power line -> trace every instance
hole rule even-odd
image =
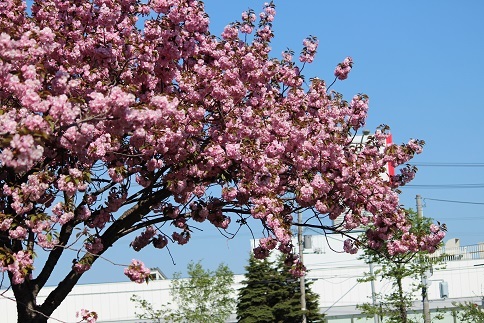
[[[480,188],[484,188],[484,183],[477,183],[473,184],[467,183],[469,184],[405,184],[407,185],[400,187],[403,188],[407,187],[409,188],[430,189],[469,189]]]
[[[424,200],[436,201],[441,202],[455,203],[464,204],[484,205],[484,202],[476,202],[462,201],[450,200],[442,199],[424,198]]]
[[[434,167],[484,167],[484,163],[450,163],[440,162],[442,163],[436,162],[417,162],[413,163],[409,163],[414,166]]]
[[[361,283],[359,282],[358,282],[353,286],[346,292],[337,300],[322,313],[324,314],[333,307],[343,298],[352,290],[359,284]]]

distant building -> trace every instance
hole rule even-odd
[[[320,295],[319,301],[321,312],[326,314],[328,323],[373,322],[373,318],[356,320],[361,316],[355,305],[370,301],[371,293],[370,283],[360,283],[356,280],[363,277],[363,273],[369,271],[369,266],[355,255],[335,252],[342,250],[343,239],[337,234],[325,235],[305,235],[304,240],[304,261],[309,271],[305,279],[313,281],[312,290]],[[147,320],[137,319],[135,313],[140,311],[130,299],[134,294],[152,303],[155,309],[165,306],[170,300],[170,280],[156,267],[152,273],[154,280],[147,284],[139,284],[125,282],[77,285],[57,310],[53,313],[52,317],[63,322],[78,322],[74,314],[83,308],[95,311],[99,314],[99,323],[152,323]],[[481,304],[481,299],[484,294],[484,243],[471,246],[460,246],[459,239],[450,239],[437,254],[445,253],[446,268],[434,271],[429,279],[430,285],[428,289],[431,312],[445,307],[451,308],[454,301],[460,302],[469,301]],[[12,291],[0,291],[0,310],[2,323],[17,323],[15,304]],[[377,281],[375,285],[376,292],[386,292],[389,287],[388,283]],[[45,287],[38,296],[40,303],[54,287]],[[239,290],[244,275],[236,275],[234,288]],[[423,305],[417,294],[413,310],[420,310]],[[443,323],[456,323],[448,312]],[[235,312],[227,322],[236,322]],[[442,282],[447,289],[443,290],[445,298],[441,297]]]
[[[313,281],[312,290],[320,295],[319,304],[322,312],[326,314],[328,322],[347,323],[353,323],[352,319],[361,318],[356,322],[373,322],[373,318],[365,320],[357,309],[356,305],[371,301],[371,287],[369,282],[363,283],[358,282],[358,278],[363,278],[364,272],[369,272],[369,265],[357,258],[362,254],[353,255],[334,251],[342,251],[344,238],[339,234],[330,234],[326,235],[304,235],[304,248],[303,259],[308,271],[305,279]],[[449,309],[454,307],[451,303],[470,301],[481,305],[484,300],[484,243],[470,246],[460,246],[458,238],[449,240],[435,255],[440,255],[444,254],[445,268],[433,271],[428,278],[428,297],[431,311],[434,315],[437,310]],[[390,289],[390,282],[376,280],[375,285],[375,293],[384,293]],[[417,294],[412,311],[422,311],[421,295]],[[449,312],[441,322],[456,323]],[[374,268],[378,268],[378,264],[374,264]],[[298,241],[294,241],[295,246]]]

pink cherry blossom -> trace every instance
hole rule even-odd
[[[319,41],[314,35],[304,38],[298,61],[291,50],[285,51],[280,60],[270,51],[276,12],[273,2],[265,3],[260,14],[250,9],[242,14],[241,20],[228,24],[219,37],[210,32],[208,16],[200,0],[161,0],[145,1],[125,0],[73,1],[46,0],[34,2],[30,8],[23,2],[8,0],[0,8],[0,77],[2,106],[0,116],[0,233],[0,270],[9,272],[12,284],[23,284],[20,288],[35,301],[38,286],[44,286],[56,264],[69,255],[63,248],[78,248],[77,258],[61,280],[69,291],[98,258],[94,255],[106,251],[127,235],[138,232],[131,245],[137,251],[150,244],[161,249],[169,243],[187,244],[198,223],[206,221],[221,231],[251,224],[249,217],[263,224],[266,237],[254,251],[255,257],[266,258],[274,248],[285,253],[295,275],[304,275],[303,265],[294,258],[291,242],[294,211],[310,212],[309,224],[320,226],[323,218],[335,219],[344,214],[344,225],[330,229],[338,231],[369,225],[367,244],[375,248],[386,246],[393,252],[418,249],[434,251],[443,237],[443,230],[435,227],[422,237],[402,234],[413,229],[402,213],[397,189],[413,179],[417,169],[402,166],[422,151],[424,141],[412,139],[405,144],[393,144],[388,126],[381,126],[360,145],[352,141],[365,124],[370,100],[364,93],[346,99],[317,77],[309,79],[303,73],[305,65],[315,60]],[[125,271],[132,280],[144,282],[149,272],[140,261],[134,261]],[[46,252],[47,266],[31,285],[34,252]],[[335,70],[336,79],[346,79],[354,61],[348,56]],[[62,299],[55,288],[49,298],[49,310],[54,311]],[[380,176],[389,165],[401,171]],[[345,250],[353,253],[356,247],[347,241]],[[170,224],[177,229],[170,237]]]
[[[187,244],[190,238],[190,233],[187,231],[183,231],[182,233],[174,232],[173,233],[171,238],[179,244],[182,245]]]
[[[10,230],[9,232],[9,236],[11,239],[22,240],[26,238],[27,234],[27,230],[24,228],[20,226],[17,226],[14,230]]]
[[[84,323],[84,321],[88,323],[96,323],[98,318],[98,316],[96,312],[90,311],[86,309],[81,309],[80,311],[76,313],[76,317],[80,318]]]
[[[346,57],[342,62],[338,64],[334,72],[334,75],[340,80],[345,80],[348,76],[349,72],[350,72],[353,65],[353,61],[351,57]]]
[[[150,273],[150,269],[145,267],[143,262],[133,259],[131,263],[124,271],[125,275],[129,277],[130,279],[131,280],[137,283],[141,283],[146,282],[149,277]]]
[[[104,246],[103,246],[101,238],[95,237],[93,238],[92,238],[87,242],[85,243],[85,247],[87,251],[93,254],[97,254],[101,251],[102,251]]]
[[[344,242],[344,251],[351,254],[355,254],[358,250],[358,248],[355,244],[353,240],[349,239],[346,239]]]
[[[277,240],[271,237],[268,237],[260,239],[260,244],[264,246],[266,249],[270,250],[274,249],[277,245]]]
[[[81,274],[87,271],[91,268],[91,265],[90,265],[86,263],[82,263],[78,262],[73,265],[73,269],[76,273]]]
[[[316,52],[317,52],[318,42],[317,38],[313,36],[314,37],[307,37],[303,42],[303,50],[302,50],[300,55],[299,60],[304,63],[312,63],[314,59]]]
[[[145,231],[141,233],[141,235],[136,237],[130,244],[130,246],[132,246],[135,251],[139,251],[143,248],[150,243],[151,240],[154,236],[156,232],[154,228],[150,226],[145,229]]]
[[[293,276],[299,278],[299,277],[303,277],[306,273],[306,268],[303,264],[299,259],[296,259],[293,264],[290,270],[289,271]]]
[[[152,239],[153,246],[158,249],[162,249],[163,248],[168,244],[168,239],[165,237],[167,236],[158,235],[158,236]]]
[[[11,259],[6,264],[4,259],[2,264],[0,261],[0,271],[8,270],[12,275],[12,284],[22,284],[25,280],[31,273],[34,268],[33,265],[33,258],[31,253],[27,251],[20,251],[14,254],[13,252]]]
[[[253,249],[254,258],[255,257],[257,259],[263,259],[268,257],[270,253],[270,251],[269,249],[265,247],[260,246]]]

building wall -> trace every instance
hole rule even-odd
[[[369,265],[357,258],[362,254],[355,255],[336,253],[328,248],[325,236],[312,236],[311,248],[304,251],[303,258],[308,271],[307,278],[313,281],[313,289],[320,294],[320,306],[328,315],[339,311],[348,312],[346,307],[371,301],[371,286],[370,282],[359,283],[357,280],[364,277],[364,273],[369,271]],[[451,306],[450,302],[444,303],[440,296],[440,282],[448,283],[449,299],[471,299],[480,303],[480,299],[484,294],[484,245],[480,244],[474,246],[458,247],[445,251],[454,255],[446,257],[445,265],[436,268],[428,278],[428,296],[431,308]],[[382,293],[389,292],[391,288],[391,282],[384,280],[375,282],[375,293]],[[344,239],[335,235],[327,239],[335,251],[341,251]],[[407,279],[406,283],[407,289],[412,282]],[[378,264],[374,264],[374,270],[378,269]],[[414,299],[420,300],[420,293]],[[315,253],[314,250],[323,250]]]
[[[130,299],[135,294],[141,298],[146,300],[152,304],[155,310],[164,307],[170,307],[170,288],[171,280],[155,280],[145,284],[138,284],[131,282],[77,285],[51,317],[57,319],[48,322],[57,322],[57,320],[64,322],[80,322],[75,313],[82,309],[86,309],[94,311],[99,315],[99,323],[115,322],[124,323],[138,323],[149,322],[146,320],[137,319],[136,312],[141,312]],[[17,319],[15,303],[4,297],[13,298],[13,293],[8,290],[0,300],[1,323],[16,323]],[[38,300],[40,304],[54,287],[45,287],[39,295]],[[235,281],[234,288],[240,288],[243,275],[235,276]],[[235,323],[235,317],[231,320]]]
[[[355,305],[371,301],[371,284],[356,281],[369,271],[369,265],[358,259],[358,255],[334,252],[342,250],[343,239],[337,235],[319,236],[315,235],[306,239],[307,243],[303,256],[308,272],[306,279],[313,281],[312,290],[319,294],[321,311],[328,315],[328,323],[350,323],[360,316]],[[136,319],[135,312],[139,312],[130,298],[134,294],[152,303],[155,309],[166,306],[170,299],[170,280],[161,279],[145,284],[137,284],[130,282],[78,285],[54,313],[51,316],[63,322],[78,322],[74,314],[83,308],[95,311],[99,314],[99,322],[141,323],[147,321]],[[459,247],[446,252],[453,254],[447,258],[446,267],[435,271],[429,278],[429,302],[432,310],[452,307],[452,301],[472,301],[480,304],[484,291],[484,244],[475,246]],[[16,308],[12,292],[9,290],[0,292],[0,310],[2,323],[16,323]],[[439,284],[442,280],[448,283],[449,299],[440,299]],[[389,291],[390,285],[389,281],[376,281],[375,286],[376,293]],[[46,297],[53,287],[45,287],[39,295],[39,304]],[[239,290],[244,275],[236,275],[234,288]],[[418,311],[421,307],[420,295],[416,295],[414,309]],[[449,313],[443,322],[455,323]],[[227,322],[236,322],[235,314]]]

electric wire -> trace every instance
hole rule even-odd
[[[424,196],[423,200],[425,201],[427,200],[431,201],[444,202],[450,203],[467,204],[480,205],[484,205],[484,202],[479,202],[463,201],[451,200],[443,199],[425,198]]]
[[[361,283],[359,282],[358,282],[352,287],[344,294],[330,306],[322,313],[324,314],[328,311],[333,307],[352,290],[359,284]]]
[[[412,189],[480,189],[484,188],[484,183],[457,183],[453,184],[407,184],[399,188],[403,189],[407,188]],[[426,167],[436,167],[465,168],[469,168],[484,167],[484,162],[412,162],[408,164],[413,166]]]
[[[462,163],[456,162],[458,163],[442,162],[410,162],[412,163],[408,163],[413,166],[432,167],[484,167],[484,163]]]
[[[405,184],[407,185],[401,187],[402,189],[407,188],[429,189],[467,189],[484,188],[484,183],[467,183],[463,184]]]

